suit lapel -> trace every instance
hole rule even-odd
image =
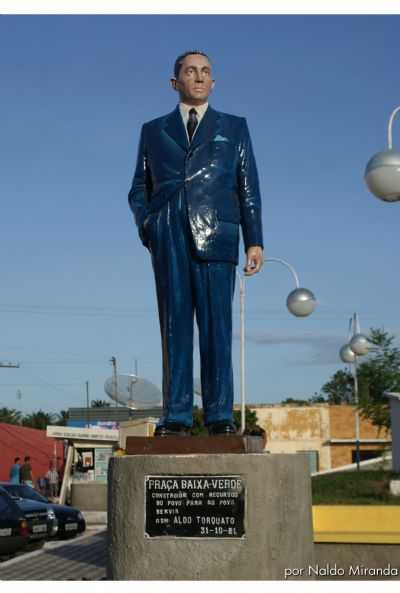
[[[193,149],[203,143],[211,140],[216,134],[218,130],[218,125],[219,113],[215,110],[208,106],[207,110],[202,118],[193,138],[190,148]],[[164,128],[165,131],[186,153],[189,149],[189,144],[179,107],[179,104],[174,111],[167,116]]]
[[[191,144],[189,145],[192,150],[201,144],[209,141],[214,138],[218,128],[219,113],[213,109],[209,105],[196,131]]]
[[[189,144],[186,132],[180,112],[179,104],[174,111],[167,116],[166,121],[164,128],[165,132],[185,151],[188,151],[189,147]]]

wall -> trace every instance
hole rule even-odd
[[[62,461],[64,453],[63,442],[46,436],[46,431],[23,426],[0,423],[0,481],[8,481],[10,467],[14,462],[14,458],[19,456],[23,463],[23,458],[27,455],[31,456],[31,461],[33,477],[35,481],[40,477],[44,476],[49,468],[49,462],[54,459],[54,452]]]
[[[313,406],[262,405],[251,406],[252,410],[256,411],[258,423],[267,432],[267,441],[266,450],[272,453],[295,453],[301,451],[318,451],[319,465],[320,470],[331,469],[330,449],[327,443],[330,434],[328,405],[321,404]]]
[[[355,413],[355,407],[346,405],[328,406],[330,421],[330,438],[335,439],[355,439],[355,424],[356,420]],[[332,444],[331,449],[332,467],[337,467],[352,463],[352,453],[355,449],[355,443],[347,444]],[[360,439],[390,439],[390,431],[388,434],[385,429],[380,430],[368,420],[360,417]],[[361,444],[361,450],[381,451],[386,446],[383,444],[376,443],[372,444]]]
[[[330,439],[355,439],[355,407],[348,405],[341,405],[333,406],[326,404],[317,404],[313,406],[299,406],[272,404],[249,404],[249,408],[256,412],[259,425],[263,427],[267,434],[267,441],[266,450],[272,453],[295,453],[299,451],[317,451],[319,460],[318,470],[321,471],[352,463],[352,453],[355,448],[355,443],[338,444],[330,443]],[[370,421],[360,418],[360,439],[369,439],[390,440],[391,435],[384,430],[379,431]],[[388,444],[382,443],[361,443],[360,451],[378,451],[377,455]]]

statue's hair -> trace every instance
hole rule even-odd
[[[175,62],[174,67],[174,76],[176,79],[178,78],[181,66],[185,58],[189,55],[201,55],[205,57],[210,61],[210,60],[209,56],[205,53],[199,50],[191,50],[193,51],[188,51],[178,56]]]

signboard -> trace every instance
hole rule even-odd
[[[112,457],[112,448],[105,447],[99,448],[95,448],[95,481],[107,481],[107,476],[109,459]]]
[[[75,440],[86,440],[109,441],[118,441],[119,437],[119,432],[118,430],[95,428],[87,429],[75,427],[55,426],[47,426],[46,433],[48,437]]]
[[[150,475],[145,477],[145,538],[160,537],[209,538],[243,538],[245,534],[244,518],[245,514],[245,486],[244,477],[237,475]]]

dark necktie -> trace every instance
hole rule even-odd
[[[192,108],[191,108],[189,112],[189,116],[187,124],[187,129],[189,137],[189,142],[191,142],[194,133],[198,124],[197,113],[196,109]]]

